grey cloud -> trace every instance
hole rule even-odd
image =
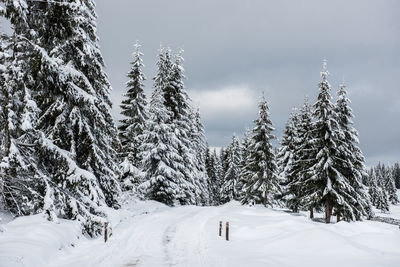
[[[355,116],[355,122],[360,134],[361,146],[370,165],[380,159],[387,161],[400,160],[399,91],[397,80],[400,75],[400,34],[399,1],[367,1],[363,0],[351,1],[253,1],[213,0],[197,1],[177,0],[165,1],[97,0],[97,10],[99,17],[98,26],[103,54],[107,65],[107,71],[114,89],[112,96],[114,103],[113,116],[119,119],[119,102],[124,91],[125,75],[129,68],[130,55],[137,38],[143,44],[147,92],[151,92],[152,78],[155,73],[155,61],[160,42],[176,50],[181,47],[185,49],[186,84],[191,95],[201,91],[218,90],[224,87],[245,84],[257,95],[264,90],[270,104],[271,114],[276,129],[276,135],[280,136],[286,120],[293,106],[301,106],[305,94],[309,95],[310,101],[315,102],[322,59],[327,58],[333,97],[343,76],[347,82]],[[257,115],[256,103],[248,111],[238,115],[228,111],[204,117],[209,144],[215,146],[225,145],[234,131],[241,134],[246,126],[250,126]]]

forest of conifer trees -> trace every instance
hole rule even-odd
[[[143,63],[140,46],[137,42],[132,57],[125,59],[131,63],[127,76],[126,91],[120,104],[122,119],[115,123],[111,115],[111,87],[106,73],[97,35],[94,0],[84,0],[79,2],[57,1],[1,0],[4,6],[0,12],[12,25],[12,34],[1,33],[0,45],[0,206],[17,216],[45,213],[50,221],[60,218],[81,221],[83,231],[92,237],[100,234],[104,223],[107,219],[102,207],[120,208],[120,195],[127,193],[133,198],[158,201],[170,206],[183,205],[220,205],[236,199],[244,205],[260,204],[269,207],[285,207],[295,212],[308,211],[313,218],[315,212],[324,212],[326,224],[334,214],[338,220],[352,221],[373,218],[373,206],[385,212],[389,211],[389,204],[400,203],[395,190],[400,188],[400,168],[398,162],[392,166],[381,164],[369,169],[365,165],[364,156],[359,146],[358,133],[353,124],[353,114],[345,85],[342,81],[336,93],[331,88],[326,60],[324,61],[315,101],[306,97],[303,106],[291,112],[278,146],[273,145],[276,139],[268,100],[263,94],[258,104],[258,116],[254,118],[254,126],[241,139],[234,134],[229,145],[217,151],[208,146],[200,110],[193,105],[184,82],[183,51],[173,52],[167,47],[160,47],[157,58],[157,74],[152,79],[152,92],[150,96],[145,95]]]

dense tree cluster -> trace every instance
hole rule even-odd
[[[400,201],[397,192],[396,181],[400,180],[400,170],[399,163],[396,163],[392,166],[387,166],[378,162],[378,165],[372,168],[368,171],[368,175],[364,177],[363,181],[365,185],[369,187],[369,191],[372,203],[376,208],[384,212],[388,212],[390,204],[398,204]]]

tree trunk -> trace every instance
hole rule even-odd
[[[327,224],[330,223],[332,208],[330,203],[327,199],[326,201],[325,206],[325,220]]]
[[[340,222],[340,213],[341,212],[337,211],[337,222]]]
[[[314,217],[313,210],[312,206],[309,211],[310,211],[310,219],[313,219]]]

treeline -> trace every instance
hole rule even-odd
[[[234,135],[228,147],[222,149],[219,155],[214,151],[208,151],[206,162],[207,175],[214,180],[212,203],[219,204],[235,199],[245,204],[257,204],[285,206],[296,212],[300,210],[309,210],[312,218],[314,210],[320,211],[325,210],[325,222],[330,222],[331,215],[336,215],[338,220],[359,220],[373,216],[372,205],[383,211],[388,211],[389,203],[398,204],[395,185],[396,181],[398,186],[399,167],[397,163],[392,169],[381,165],[367,172],[363,154],[358,145],[358,134],[352,125],[353,114],[347,94],[347,89],[344,83],[340,84],[335,104],[330,94],[331,87],[327,79],[329,73],[324,62],[317,100],[314,105],[310,105],[307,97],[300,110],[294,109],[287,122],[279,147],[274,149],[271,144],[273,127],[269,117],[267,103],[263,98],[259,105],[259,116],[252,131],[247,131],[241,141]]]
[[[384,212],[389,212],[389,204],[399,204],[399,199],[397,193],[397,189],[400,189],[400,170],[399,163],[396,163],[392,166],[387,166],[378,162],[378,165],[372,168],[368,172],[368,176],[365,176],[363,181],[365,185],[369,187],[369,192],[371,199],[373,205],[377,208]]]

